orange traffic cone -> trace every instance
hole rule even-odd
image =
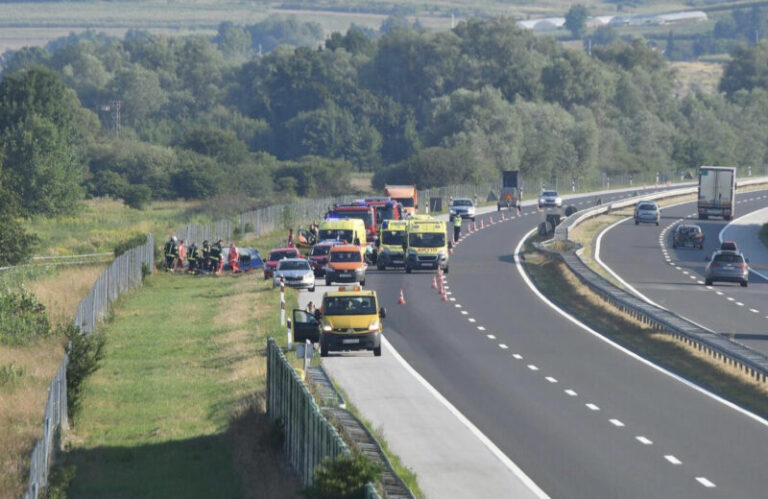
[[[519,206],[518,205],[516,212],[518,218],[519,218],[521,214]]]
[[[432,287],[433,289],[437,289],[438,288],[437,284],[437,280],[436,276],[433,276],[433,280]]]
[[[407,304],[406,303],[403,292],[403,291],[401,288],[398,302],[398,304],[403,305]]]
[[[478,230],[476,222],[473,222],[473,231],[476,232]]]
[[[505,221],[506,220],[505,217],[503,210],[501,213],[501,221]]]
[[[485,220],[481,219],[480,229],[484,229],[484,221]]]
[[[449,299],[443,288],[442,298],[441,296],[441,301],[448,302],[449,300]]]
[[[441,282],[440,291],[439,289],[439,294],[444,296],[445,294],[446,296],[446,291],[444,286]]]

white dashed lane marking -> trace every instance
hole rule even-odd
[[[623,422],[617,419],[609,419],[610,423],[617,427],[624,427],[625,425]]]
[[[673,455],[665,455],[664,458],[669,462],[674,465],[681,465],[683,461],[681,461]]]
[[[522,360],[523,358],[523,356],[519,354],[513,354],[513,357],[518,360]]]
[[[487,334],[487,338],[492,339],[490,340],[494,340],[496,339],[495,335],[491,334]]]
[[[455,304],[455,307],[458,308],[462,308],[462,305],[458,304]]]
[[[600,410],[598,406],[592,403],[587,403],[586,406],[588,408],[592,411],[598,411]]]
[[[485,327],[481,326],[477,326],[477,329],[481,331],[485,331]]]
[[[461,313],[463,315],[468,315],[468,312],[464,310],[462,310]]]
[[[705,477],[696,477],[696,479],[699,483],[705,487],[710,488],[714,488],[717,486],[716,485]]]
[[[508,346],[506,344],[500,343],[498,346],[502,349],[508,349]]]
[[[570,396],[575,397],[578,395],[574,390],[570,389],[565,389],[564,392]]]
[[[469,318],[468,321],[472,323],[474,323],[477,321],[473,318]]]
[[[530,364],[527,366],[530,370],[534,371],[538,371],[539,369],[536,365]]]
[[[759,313],[759,310],[753,308],[749,308],[750,312],[755,313]]]
[[[636,440],[637,440],[644,445],[652,445],[652,441],[644,436],[635,436]]]
[[[547,377],[545,378],[549,383],[553,383],[553,384],[558,382],[556,378],[552,377]]]

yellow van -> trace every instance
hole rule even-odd
[[[386,315],[385,308],[380,308],[376,292],[371,290],[364,290],[359,286],[352,287],[340,287],[338,291],[329,291],[324,294],[320,314],[320,334],[319,339],[321,356],[326,357],[329,351],[362,350],[372,350],[375,356],[381,356],[381,342],[382,326],[381,321]]]
[[[367,246],[366,228],[364,222],[360,219],[325,219],[319,226],[318,241],[329,240],[336,240],[363,247]]]
[[[385,270],[387,266],[404,266],[404,254],[402,245],[405,243],[408,222],[404,220],[387,220],[382,223],[376,243],[377,248],[376,259],[377,270]]]
[[[405,273],[411,273],[413,269],[433,269],[442,268],[446,274],[449,270],[449,247],[446,222],[435,220],[409,220],[407,224],[407,238],[403,246],[405,253]]]

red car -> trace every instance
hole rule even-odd
[[[323,276],[325,273],[325,268],[328,262],[330,251],[331,248],[342,243],[343,242],[334,240],[332,241],[321,241],[313,246],[307,257],[314,272],[315,276]]]
[[[297,248],[290,247],[286,248],[274,249],[270,251],[268,258],[264,265],[264,280],[269,279],[273,277],[275,269],[279,261],[286,258],[302,258],[302,256]]]

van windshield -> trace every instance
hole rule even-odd
[[[281,260],[287,258],[294,258],[298,256],[296,251],[277,251],[275,252],[271,252],[269,256],[269,261]]]
[[[393,205],[389,204],[387,205],[376,205],[375,208],[377,214],[377,218],[379,223],[385,220],[390,220],[394,218],[394,212]]]
[[[353,242],[353,230],[335,229],[319,229],[319,240],[324,240],[328,239],[332,240],[345,241],[349,243]]]
[[[409,234],[409,241],[408,245],[414,247],[430,248],[437,247],[441,247],[445,246],[446,235],[443,233],[415,233],[413,234]]]
[[[319,256],[326,255],[329,253],[331,246],[323,245],[317,245],[312,248],[312,249],[310,253],[311,256]]]
[[[405,241],[405,231],[386,231],[382,233],[382,243],[386,245],[402,245]]]
[[[281,261],[278,265],[278,270],[308,270],[310,269],[308,261]]]
[[[412,198],[392,198],[395,200],[399,202],[405,207],[413,207],[414,203]]]
[[[362,261],[361,253],[357,251],[338,251],[336,252],[332,252],[330,256],[330,262],[358,262]]]
[[[323,312],[325,316],[344,315],[373,315],[377,313],[375,299],[371,296],[343,296],[339,297],[326,297],[323,304]]]

